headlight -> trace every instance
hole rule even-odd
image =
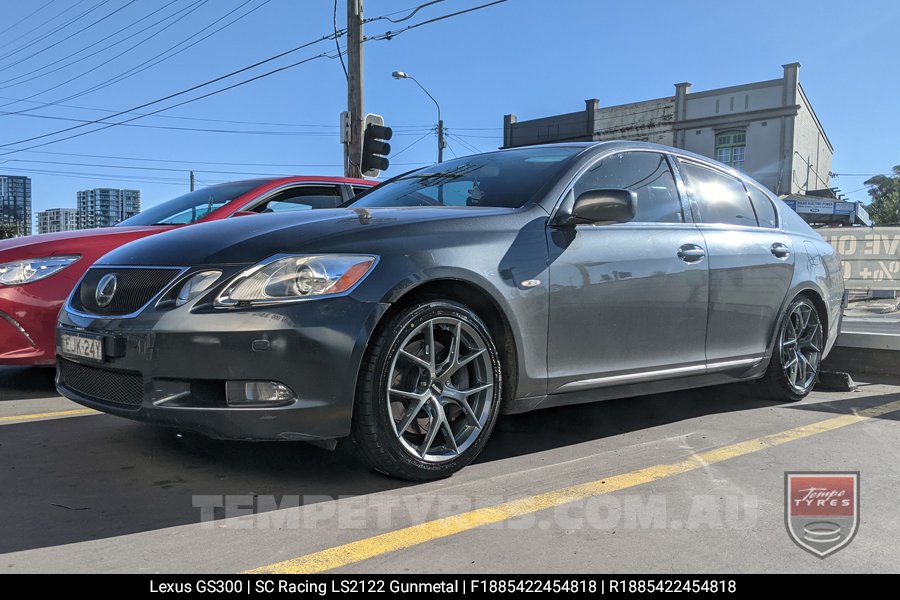
[[[211,286],[221,275],[221,271],[205,271],[193,275],[184,282],[181,286],[175,301],[175,307],[181,306],[194,299]]]
[[[23,260],[6,263],[0,263],[0,285],[12,286],[29,283],[43,279],[60,271],[78,260],[80,255],[60,256],[39,258]]]
[[[348,291],[366,276],[376,262],[376,257],[365,255],[314,255],[310,256],[280,256],[250,268],[238,275],[235,279],[216,299],[216,305],[230,307],[243,303],[254,304],[263,304],[294,301],[306,298],[333,296]]]

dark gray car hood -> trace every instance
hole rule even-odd
[[[349,242],[357,242],[357,252],[379,252],[374,242],[386,236],[404,235],[403,229],[414,227],[417,234],[427,234],[430,229],[444,231],[451,221],[455,228],[471,228],[477,231],[485,220],[497,222],[493,217],[509,215],[514,209],[473,207],[410,207],[406,208],[340,209],[324,209],[285,214],[266,214],[232,218],[189,226],[129,243],[105,255],[97,264],[120,265],[188,266],[210,264],[251,264],[280,253],[301,252],[327,252],[338,246],[345,252]]]

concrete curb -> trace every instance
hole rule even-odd
[[[845,332],[840,334],[835,346],[823,364],[823,371],[848,373],[859,379],[866,379],[859,376],[872,376],[893,382],[900,382],[900,335]]]

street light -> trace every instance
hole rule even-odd
[[[437,132],[438,136],[438,155],[437,162],[441,163],[443,158],[444,138],[444,127],[441,112],[441,107],[437,101],[414,77],[403,71],[394,71],[391,76],[397,80],[404,79],[409,79],[415,82],[420,88],[434,103],[437,108],[438,118]]]

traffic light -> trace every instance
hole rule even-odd
[[[392,147],[386,142],[392,138],[392,128],[384,126],[384,120],[382,116],[373,114],[368,114],[365,119],[361,170],[364,176],[375,177],[382,171],[388,169],[389,161],[387,157]]]

